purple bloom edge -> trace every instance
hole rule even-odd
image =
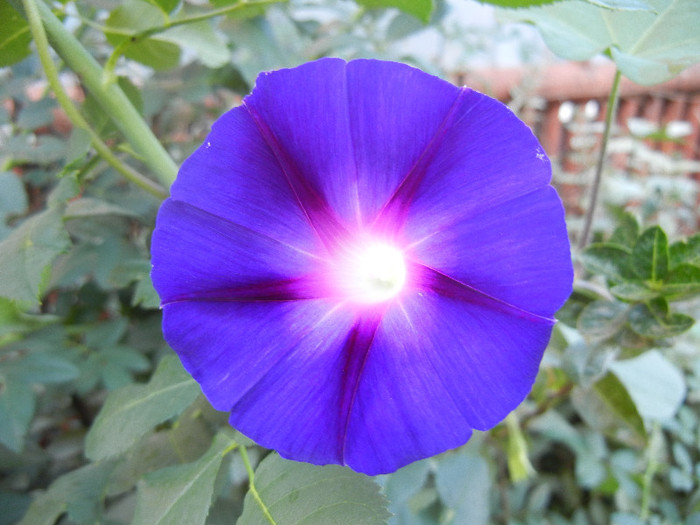
[[[369,60],[322,59],[298,67],[260,75],[254,91],[215,123],[205,143],[184,163],[170,197],[159,211],[152,242],[153,282],[162,299],[164,335],[215,408],[231,412],[230,424],[262,445],[279,451],[284,457],[318,464],[339,463],[368,474],[388,473],[410,462],[462,445],[475,429],[483,431],[497,424],[525,398],[531,388],[554,323],[553,315],[570,294],[573,277],[563,208],[550,183],[551,171],[548,159],[530,130],[499,102],[401,64]],[[405,265],[386,282],[398,289],[385,299],[385,282],[369,297],[363,278],[367,242],[395,247]],[[385,261],[371,263],[383,271]],[[390,260],[393,251],[378,251]]]

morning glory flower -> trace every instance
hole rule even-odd
[[[162,300],[164,336],[216,409],[229,412],[231,425],[260,444],[278,451],[283,457],[319,464],[339,463],[368,474],[388,473],[410,462],[465,444],[474,430],[493,428],[526,397],[533,383],[554,323],[553,315],[571,292],[572,268],[562,205],[550,182],[550,162],[531,131],[502,104],[468,88],[461,88],[402,64],[372,60],[345,61],[331,58],[260,75],[252,93],[215,123],[205,143],[184,162],[168,200],[160,208],[152,241],[153,282]]]

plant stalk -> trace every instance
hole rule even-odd
[[[615,121],[619,97],[619,91],[621,79],[621,72],[617,69],[608,99],[604,130],[592,188],[588,207],[586,213],[584,225],[578,244],[578,249],[583,250],[588,244],[591,233],[592,225],[597,203],[602,177],[603,169],[605,164],[607,149],[612,127]]]
[[[60,82],[58,71],[51,57],[48,42],[35,0],[23,0],[23,3],[34,42],[48,82],[60,104],[67,116],[76,127],[83,129],[89,134],[93,147],[107,163],[121,173],[126,178],[148,192],[162,199],[167,198],[167,191],[157,184],[121,162],[93,129],[89,125],[75,106]]]
[[[52,46],[70,68],[74,71],[102,108],[124,135],[132,148],[142,156],[144,162],[164,186],[169,187],[175,179],[178,170],[177,166],[125,94],[117,84],[103,85],[103,69],[92,56],[64,26],[43,1],[31,2],[36,8]]]

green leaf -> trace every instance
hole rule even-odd
[[[168,356],[162,360],[149,383],[145,385],[130,385],[110,394],[86,438],[85,454],[89,459],[96,460],[110,457],[122,453],[155,426],[185,410],[194,400],[200,392],[198,385],[184,370],[175,356]]]
[[[0,442],[14,452],[20,452],[24,447],[24,441],[35,410],[35,396],[31,386],[20,377],[7,374],[0,369],[0,422]]]
[[[175,9],[180,3],[180,0],[145,0],[149,3],[157,7],[163,11],[163,13],[168,14],[172,13]]]
[[[488,465],[482,457],[469,453],[464,449],[454,453],[450,453],[440,456],[435,474],[436,487],[441,500],[454,512],[454,523],[461,523],[473,525],[489,524],[489,495],[492,483]]]
[[[660,290],[668,299],[673,300],[688,298],[694,295],[700,294],[700,266],[683,263],[672,269]]]
[[[109,478],[115,467],[115,462],[105,462],[88,465],[68,473],[57,479],[50,487],[48,491],[42,494],[33,502],[24,518],[19,525],[53,525],[60,514],[67,512],[71,522],[81,525],[91,525],[101,522],[102,506]]]
[[[616,375],[627,390],[639,413],[643,418],[662,421],[671,418],[677,411],[685,398],[686,392],[686,387],[683,376],[677,368],[656,350],[651,350],[635,358],[612,363],[609,368]]]
[[[420,20],[426,23],[430,20],[431,15],[434,9],[434,4],[433,0],[357,0],[357,3],[369,9],[394,7],[404,12],[414,16]]]
[[[639,235],[639,224],[634,216],[627,212],[621,212],[617,220],[617,225],[609,241],[609,243],[623,246],[632,249],[637,240]]]
[[[604,339],[611,337],[620,331],[625,324],[628,310],[628,306],[623,303],[617,302],[598,300],[590,303],[584,307],[577,321],[577,327],[583,336]]]
[[[260,499],[258,502],[250,490],[245,498],[243,512],[236,525],[270,525],[260,505],[271,515],[277,525],[290,525],[295,524],[316,525],[362,523],[368,525],[385,523],[389,516],[386,507],[387,503],[378,486],[372,479],[347,468],[333,465],[319,466],[285,460],[275,454],[271,454],[261,462],[255,473],[254,482]]]
[[[660,292],[652,290],[643,284],[638,282],[629,281],[613,286],[610,290],[611,293],[621,300],[635,302],[650,300],[658,296]]]
[[[632,265],[635,272],[641,279],[650,280],[656,282],[663,280],[667,275],[669,264],[669,256],[668,241],[665,232],[658,226],[654,226],[644,231],[637,241],[633,249],[632,256]]]
[[[694,319],[684,314],[669,312],[668,303],[664,298],[657,298],[646,303],[635,305],[631,310],[629,316],[629,323],[633,331],[645,337],[658,338],[672,337],[680,334],[691,328],[694,323]]]
[[[43,126],[50,125],[55,119],[53,111],[58,106],[54,99],[46,97],[41,99],[26,106],[21,109],[16,123],[20,128],[28,130],[35,130]]]
[[[508,8],[524,8],[538,6],[548,4],[563,0],[476,0],[482,3],[489,4],[501,7]]]
[[[407,507],[408,501],[423,487],[430,472],[430,466],[429,461],[425,460],[412,463],[404,467],[389,475],[384,486],[384,492],[389,502],[389,511],[396,515]]]
[[[661,83],[674,77],[682,70],[700,60],[700,34],[697,30],[700,25],[700,4],[695,0],[648,0],[650,10],[612,10],[579,1],[566,1],[540,7],[506,12],[505,16],[513,21],[528,21],[537,26],[547,44],[554,53],[566,59],[580,61],[587,60],[600,53],[609,53],[622,73],[636,83],[646,85]]]
[[[112,11],[106,22],[107,28],[104,33],[109,43],[116,47],[135,36],[140,32],[165,26],[165,17],[161,10],[145,2],[138,0],[127,0]],[[151,37],[140,38],[127,44],[124,50],[124,55],[129,58],[158,70],[170,69],[178,65],[180,56],[180,47],[163,39],[162,35],[158,34]]]
[[[604,8],[620,10],[652,10],[653,8],[648,0],[584,0],[589,3]]]
[[[608,243],[602,244],[595,243],[591,245],[582,253],[580,257],[583,264],[586,269],[593,274],[597,274],[602,275],[615,282],[621,282],[631,277],[631,271],[629,267],[629,262],[631,250],[623,246]]]
[[[137,283],[132,300],[132,305],[147,309],[156,309],[160,307],[160,298],[153,286],[151,278],[149,274],[145,274]]]
[[[26,212],[28,204],[27,196],[22,182],[18,176],[11,172],[0,172],[0,240],[6,237],[11,231],[6,222],[8,218],[14,215],[20,215]]]
[[[4,144],[4,153],[16,163],[39,164],[37,165],[45,166],[61,160],[64,158],[66,150],[66,142],[58,137],[51,135],[39,135],[18,134],[10,136]]]
[[[210,68],[218,68],[228,64],[231,60],[231,54],[226,43],[214,30],[209,22],[203,21],[196,23],[190,23],[172,28],[163,33],[161,37],[166,40],[183,47],[190,49],[195,52],[199,60],[206,66]]]
[[[685,263],[694,264],[692,265],[700,266],[700,233],[692,236],[686,241],[679,241],[672,244],[669,249],[671,266],[673,267]]]
[[[133,211],[117,205],[96,198],[88,197],[81,197],[83,198],[73,200],[69,202],[66,208],[64,216],[67,219],[73,219],[83,217],[88,217],[102,215],[118,215],[137,218],[140,216]]]
[[[24,18],[11,6],[7,0],[0,0],[0,20],[2,20],[2,31],[0,31],[0,67],[9,66],[18,62],[28,56],[31,52],[29,45],[32,39],[28,24]]]
[[[608,410],[614,414],[615,426],[619,426],[618,422],[621,422],[634,432],[640,438],[646,440],[646,432],[643,421],[632,398],[618,377],[611,373],[608,373],[595,383],[593,387],[598,396],[605,404]]]
[[[24,382],[30,384],[46,384],[66,382],[75,379],[79,373],[77,367],[65,359],[61,357],[44,352],[31,352],[21,358],[7,362],[2,369],[3,373],[15,376]]]
[[[199,460],[189,464],[172,466],[147,474],[139,485],[138,496],[133,525],[177,525],[184,524],[193,525],[204,524],[209,511],[214,491],[214,483],[225,455],[238,445],[225,433],[219,433],[215,437],[210,449]]]
[[[25,221],[0,243],[0,268],[3,269],[0,276],[0,296],[37,305],[46,285],[50,265],[56,257],[70,247],[70,238],[63,226],[62,210],[58,208],[49,208]]]

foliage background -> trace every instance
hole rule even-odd
[[[693,321],[699,312],[700,256],[695,169],[662,171],[651,162],[644,177],[602,163],[606,185],[591,244],[584,249],[582,218],[570,213],[577,277],[574,294],[562,310],[536,385],[528,400],[495,430],[477,435],[465,446],[373,480],[340,467],[318,467],[286,461],[258,447],[226,425],[226,415],[212,411],[161,337],[158,301],[150,283],[149,240],[155,214],[176,167],[205,137],[211,123],[249,91],[258,73],[328,55],[399,60],[450,79],[475,64],[488,64],[499,46],[511,41],[520,61],[531,62],[547,56],[544,46],[511,21],[534,23],[550,50],[565,59],[582,60],[603,54],[614,60],[621,74],[643,85],[665,81],[700,59],[700,7],[691,0],[494,0],[503,23],[492,27],[470,26],[464,17],[477,6],[439,0],[295,0],[291,2],[210,0],[80,0],[51,3],[0,0],[0,231],[0,509],[0,524],[249,523],[541,524],[700,524],[700,331]],[[42,49],[59,70],[58,79],[84,121],[72,115],[39,59]],[[56,52],[49,54],[26,19],[34,8]],[[621,137],[615,127],[606,145],[625,140],[635,148],[645,148],[639,137]],[[652,175],[669,181],[670,191],[652,191],[646,181]],[[637,198],[634,203],[611,191],[622,180]],[[155,146],[137,125],[141,117],[158,137]],[[106,162],[95,136],[112,152],[117,162]],[[113,102],[126,95],[136,112]],[[583,177],[595,172],[595,157],[590,159]],[[80,49],[66,47],[73,34]],[[80,50],[97,59],[92,67]]]

